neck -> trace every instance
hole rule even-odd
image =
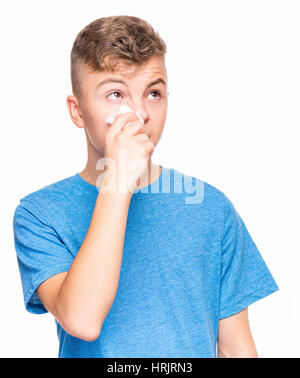
[[[97,161],[102,157],[96,156],[90,156],[89,154],[88,160],[84,169],[84,170],[79,173],[82,178],[86,181],[95,186],[98,178],[100,174],[104,173],[108,166],[101,170],[97,169],[96,168]],[[136,189],[138,190],[152,184],[152,183],[158,179],[161,174],[161,168],[157,165],[153,163],[150,156],[147,167],[143,173],[140,178],[139,184]]]

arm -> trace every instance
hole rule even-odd
[[[238,313],[232,316],[227,317],[219,320],[218,337],[218,358],[256,358],[258,357],[255,345],[252,336],[249,323],[248,314],[248,308],[246,308]]]
[[[48,311],[52,313],[59,323],[69,334],[87,341],[95,340],[99,335],[102,324],[110,309],[116,295],[119,279],[122,257],[124,238],[130,201],[132,193],[120,194],[106,193],[101,189],[98,195],[88,231],[84,240],[68,272],[64,272],[53,276],[41,284],[37,290],[38,295]]]
[[[147,163],[154,149],[154,145],[145,132],[143,124],[134,112],[117,115],[105,137],[105,157],[114,163],[114,167],[120,167],[121,151],[126,154],[129,161],[137,159],[145,164],[138,164],[134,171],[128,167],[127,171],[108,168],[97,198],[91,221],[85,238],[71,265],[69,271],[55,275],[41,284],[37,290],[38,295],[46,308],[52,313],[63,328],[71,335],[89,341],[97,339],[100,333],[102,325],[114,301],[118,287],[122,258],[124,239],[129,207],[133,191],[138,184],[137,180],[143,173],[147,167]],[[123,192],[115,191],[114,186],[118,187],[120,177],[124,179],[123,175],[125,175],[128,190]]]

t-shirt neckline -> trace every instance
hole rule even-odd
[[[162,165],[158,164],[161,169],[160,176],[154,181],[150,184],[144,187],[133,192],[133,196],[134,196],[140,193],[151,193],[158,184],[160,192],[162,185],[162,180],[163,172],[165,169]],[[97,193],[99,193],[98,188],[98,187],[88,182],[80,176],[79,172],[77,172],[74,176],[78,183],[87,189]]]

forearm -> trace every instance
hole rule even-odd
[[[246,307],[241,311],[233,315],[219,320],[218,334],[217,343],[217,347],[218,351],[217,356],[219,358],[257,358],[258,356],[255,344],[252,335],[249,322],[248,315],[248,308]]]
[[[97,334],[100,330],[103,322],[113,303],[117,291],[121,266],[125,231],[126,227],[129,206],[131,198],[131,194],[123,194],[105,193],[100,191],[98,195],[88,231],[84,240],[75,258],[63,283],[60,290],[57,301],[61,315],[65,322],[73,329],[88,329],[90,334]]]
[[[219,346],[218,345],[217,354],[217,358],[258,358],[258,356],[256,348],[254,342],[248,342],[243,345],[232,345],[228,348],[223,348],[223,349]]]

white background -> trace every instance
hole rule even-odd
[[[169,82],[169,109],[164,132],[152,158],[153,162],[202,179],[221,190],[231,199],[242,218],[280,288],[277,292],[251,305],[249,309],[251,328],[260,357],[299,357],[300,326],[299,275],[299,204],[300,50],[300,1],[241,1],[120,1],[14,1],[1,2],[0,10],[1,156],[1,211],[0,318],[0,357],[57,357],[58,343],[54,319],[51,314],[35,315],[26,312],[13,241],[12,217],[20,198],[44,186],[81,171],[86,163],[86,144],[84,132],[73,124],[67,111],[66,98],[71,92],[69,57],[73,42],[80,29],[99,17],[127,14],[143,18],[152,24],[167,44],[166,62]]]

